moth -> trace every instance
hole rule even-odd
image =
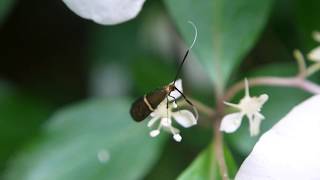
[[[191,45],[187,50],[185,54],[181,63],[180,64],[173,82],[168,85],[164,86],[163,87],[147,93],[141,97],[138,98],[132,105],[130,111],[130,113],[132,117],[135,121],[140,122],[147,118],[158,106],[161,102],[167,98],[167,109],[168,107],[168,97],[171,97],[176,101],[176,99],[172,96],[171,96],[171,92],[175,91],[179,92],[186,102],[190,105],[195,109],[193,104],[187,98],[175,85],[176,82],[179,74],[186,59],[197,38],[197,29],[194,23],[190,21],[188,21],[193,27],[195,31],[194,39]]]

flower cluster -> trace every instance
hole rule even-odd
[[[225,104],[238,109],[240,112],[228,114],[223,118],[221,123],[220,130],[229,133],[235,132],[240,126],[243,118],[245,116],[249,119],[250,133],[251,137],[259,134],[260,128],[260,124],[264,117],[260,112],[263,105],[268,99],[268,95],[267,94],[263,94],[258,97],[251,97],[249,93],[249,87],[248,82],[245,78],[245,96],[242,98],[238,104],[228,103],[230,102],[225,102]]]
[[[172,124],[173,124],[173,119],[179,124],[185,128],[188,128],[192,126],[197,124],[197,120],[193,113],[188,110],[182,110],[178,109],[177,107],[175,103],[173,98],[169,97],[170,98],[166,99],[160,103],[156,109],[150,114],[151,118],[147,126],[150,127],[150,128],[154,126],[156,122],[160,121],[158,124],[157,128],[151,131],[150,134],[151,137],[155,137],[159,135],[160,134],[160,130],[162,129],[169,132],[173,134],[173,137],[175,141],[180,142],[182,139],[179,129],[175,128]],[[172,93],[171,91],[171,96],[175,97],[177,99],[182,96],[179,92],[175,91],[173,91]],[[177,80],[176,82],[176,86],[182,93],[182,84],[181,80]],[[179,110],[175,111],[174,110],[176,109],[177,109]],[[167,104],[168,102],[168,106],[167,108]]]

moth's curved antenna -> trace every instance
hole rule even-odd
[[[189,52],[194,45],[196,41],[198,33],[196,25],[191,21],[188,21],[188,23],[190,23],[193,27],[195,32],[194,39],[192,43],[188,49],[187,50],[180,65],[179,66],[177,73],[174,79],[173,83],[174,85],[176,81],[178,77],[178,75],[179,75],[183,65],[189,53]]]
[[[192,43],[188,49],[191,50],[195,43],[197,39],[198,31],[196,26],[192,21],[188,21],[188,23],[190,23],[193,27],[195,32],[194,39]]]

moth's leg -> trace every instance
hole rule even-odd
[[[195,113],[196,119],[198,119],[199,115],[197,110],[193,103],[178,89],[175,87],[175,90],[177,90],[188,104],[192,106],[193,110]]]
[[[179,110],[177,111],[180,111],[180,109],[178,105],[177,104],[177,99],[173,96],[170,94],[171,92],[168,94],[168,96],[174,99],[174,101],[177,106],[175,107]]]

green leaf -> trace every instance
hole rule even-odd
[[[0,148],[0,170],[5,167],[6,163],[10,156],[14,154],[20,146],[39,131],[41,123],[48,118],[51,107],[46,103],[39,100],[39,98],[23,93],[8,84],[3,83],[5,82],[0,81]]]
[[[299,89],[282,87],[268,87],[263,86],[259,87],[254,87],[250,88],[250,94],[253,96],[257,96],[263,93],[269,94],[269,100],[265,104],[261,110],[261,112],[265,117],[261,124],[261,130],[260,135],[267,131],[285,115],[290,111],[290,109],[300,102],[307,98],[307,97],[311,95]],[[248,120],[244,119],[243,123],[242,123],[240,128],[234,133],[230,134],[226,134],[226,138],[228,139],[231,144],[233,148],[237,149],[240,155],[244,157],[248,155],[259,138],[260,137],[250,137]],[[292,76],[296,73],[297,69],[295,64],[291,63],[292,64],[275,64],[267,66],[250,73],[249,72],[250,76],[281,76],[285,77]],[[238,94],[242,97],[244,91]],[[233,100],[233,102],[238,102],[238,100]]]
[[[193,37],[193,30],[187,22],[189,20],[193,21],[196,25],[198,29],[198,39],[194,47],[194,51],[197,59],[203,64],[218,89],[223,90],[225,83],[235,66],[237,66],[246,54],[251,49],[263,28],[265,24],[272,4],[272,0],[257,1],[255,0],[239,0],[235,1],[231,0],[164,0],[172,17],[185,40],[190,44],[191,44]]]
[[[1,0],[0,3],[0,26],[1,24],[8,14],[10,10],[11,10],[15,3],[15,0]]]
[[[152,166],[157,159],[161,149],[164,139],[160,137],[155,139],[149,138],[148,129],[145,124],[136,124],[129,116],[129,102],[125,100],[101,100],[93,100],[67,108],[57,113],[50,121],[39,138],[24,149],[12,163],[6,177],[10,180],[22,179],[27,180],[70,180],[75,179],[82,180],[93,179],[97,180],[102,179],[129,180],[141,179]]]
[[[216,179],[220,179],[219,168],[217,164],[217,160],[215,159],[215,155],[213,149],[213,145],[211,145],[203,151],[192,163],[178,178],[178,180],[203,180]],[[230,152],[226,147],[225,149],[225,154],[226,162],[229,170],[229,174],[232,178],[235,174],[237,169],[237,167],[234,161]]]

